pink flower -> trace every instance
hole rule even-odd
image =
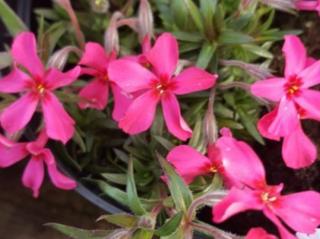
[[[189,146],[185,145],[177,146],[169,152],[167,159],[176,169],[179,175],[183,178],[185,182],[189,184],[198,176],[217,172],[222,175],[228,187],[234,186],[241,187],[245,184],[242,181],[243,178],[245,182],[252,181],[257,181],[261,178],[265,177],[263,166],[261,164],[258,157],[252,149],[245,143],[241,141],[238,141],[232,137],[230,130],[225,128],[221,130],[222,137],[217,140],[215,144],[208,147],[208,158]]]
[[[161,101],[165,121],[169,130],[173,135],[182,140],[185,140],[192,136],[192,131],[182,117],[179,104],[176,96],[207,89],[214,85],[217,77],[216,75],[212,75],[196,67],[190,67],[177,76],[173,76],[178,63],[179,54],[177,41],[170,33],[163,33],[157,40],[152,49],[145,53],[146,59],[151,69],[147,69],[136,62],[124,59],[112,62],[109,69],[110,78],[115,81],[125,91],[129,93],[141,93],[132,103],[129,107],[124,117],[120,120],[119,125],[124,131],[132,135],[143,132],[150,128],[153,121],[158,103]]]
[[[213,221],[219,223],[224,221],[236,214],[242,212],[249,210],[257,210],[262,211],[264,215],[276,225],[282,238],[285,239],[295,239],[295,237],[290,233],[286,227],[287,226],[296,231],[307,233],[313,233],[320,223],[320,194],[314,191],[307,191],[285,195],[281,195],[283,184],[272,186],[267,185],[264,173],[260,171],[262,167],[260,160],[254,163],[260,167],[250,167],[251,172],[248,172],[247,163],[238,168],[239,173],[237,174],[238,178],[244,185],[242,188],[234,187],[230,190],[228,195],[220,202],[213,207]],[[244,171],[260,177],[248,177],[241,172]],[[260,170],[255,171],[256,168]],[[286,226],[283,225],[284,222]],[[237,158],[232,159],[236,160]]]
[[[284,141],[282,155],[287,166],[294,168],[302,168],[310,165],[316,160],[316,148],[303,132],[300,122],[301,119],[311,119],[320,120],[320,93],[310,88],[320,83],[320,61],[315,62],[311,59],[307,58],[306,50],[300,40],[295,36],[287,35],[285,39],[283,50],[286,60],[285,74],[284,78],[276,77],[256,82],[251,86],[251,92],[255,95],[278,103],[276,108],[262,118],[258,124],[258,128],[261,134],[265,137],[274,140],[278,140],[283,137]]]
[[[28,156],[32,156],[24,171],[22,180],[25,187],[29,188],[33,191],[33,195],[36,199],[39,195],[40,188],[44,179],[44,165],[46,165],[48,170],[49,175],[53,184],[58,188],[66,190],[70,190],[76,188],[76,183],[71,179],[63,175],[57,168],[56,162],[54,157],[49,148],[45,148],[48,138],[45,132],[46,131],[42,131],[39,136],[37,140],[32,142],[26,143],[15,143],[0,135],[0,168],[4,168],[9,167],[17,163]]]
[[[0,92],[9,93],[22,93],[22,97],[9,106],[1,113],[0,120],[2,126],[8,133],[14,133],[24,128],[31,119],[36,110],[39,102],[44,115],[44,119],[48,136],[53,139],[59,140],[65,143],[71,138],[74,132],[74,121],[67,113],[58,99],[53,93],[54,90],[70,84],[76,79],[80,73],[80,68],[76,67],[65,74],[56,69],[52,68],[46,70],[37,55],[36,43],[35,36],[29,32],[24,32],[17,36],[13,42],[11,54],[13,59],[16,64],[10,74],[0,80]],[[27,72],[20,70],[16,65],[23,67]]]
[[[277,237],[273,235],[267,233],[264,229],[259,227],[260,228],[254,228],[250,229],[250,230],[246,236],[245,239],[277,239]]]
[[[297,9],[301,10],[312,11],[317,11],[319,15],[320,13],[320,0],[297,0],[295,4]]]
[[[87,108],[94,108],[100,110],[104,109],[107,105],[109,92],[109,87],[112,90],[114,98],[114,108],[112,116],[114,120],[118,121],[122,118],[129,105],[131,101],[128,96],[124,94],[115,82],[110,79],[109,74],[109,63],[115,60],[115,53],[107,54],[102,46],[97,43],[90,42],[86,44],[84,53],[79,63],[80,65],[87,66],[82,68],[82,73],[94,76],[95,79],[86,86],[80,91],[79,95],[83,100],[78,104],[82,109]]]

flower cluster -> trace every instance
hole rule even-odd
[[[66,94],[71,92],[77,96],[75,106],[80,110],[91,109],[101,111],[105,110],[111,101],[113,105],[112,118],[123,132],[131,136],[148,131],[159,114],[176,144],[186,141],[193,137],[192,124],[181,109],[180,102],[182,96],[198,92],[204,93],[206,102],[209,95],[208,111],[203,124],[204,139],[201,146],[197,148],[186,144],[175,146],[170,142],[164,142],[169,150],[165,162],[176,170],[171,170],[182,187],[193,184],[198,176],[211,176],[217,174],[222,177],[227,193],[222,193],[213,199],[212,216],[213,222],[220,223],[239,213],[249,210],[261,211],[276,227],[282,239],[295,239],[293,232],[313,234],[320,223],[320,193],[312,190],[288,194],[282,192],[285,184],[272,185],[268,184],[264,167],[259,157],[247,143],[236,139],[229,128],[222,128],[218,137],[218,125],[215,121],[214,112],[215,92],[227,84],[217,84],[219,76],[212,70],[208,71],[196,66],[184,67],[179,58],[179,47],[177,39],[170,32],[165,32],[154,38],[152,25],[153,19],[151,8],[147,0],[141,0],[138,20],[123,17],[121,12],[114,13],[105,36],[107,43],[105,47],[96,42],[86,42],[75,14],[69,1],[56,0],[68,12],[80,48],[75,50],[80,52],[78,61],[74,64],[67,65],[67,71],[62,71],[63,67],[42,61],[35,35],[30,32],[23,32],[16,36],[11,48],[11,54],[13,63],[11,72],[0,80],[0,92],[17,96],[16,100],[2,110],[0,114],[0,124],[3,130],[0,136],[0,168],[10,167],[26,158],[30,158],[24,171],[22,179],[24,186],[32,190],[34,197],[38,197],[45,174],[45,166],[52,182],[57,188],[68,190],[73,189],[77,186],[75,181],[62,173],[49,146],[49,140],[57,141],[66,147],[75,135],[77,120],[72,117],[60,96],[62,92]],[[269,140],[282,141],[282,158],[287,166],[294,169],[301,169],[311,165],[317,160],[317,148],[304,132],[302,121],[308,119],[320,121],[320,92],[314,88],[320,83],[320,61],[309,57],[301,40],[293,35],[285,35],[283,50],[285,61],[284,77],[271,76],[268,71],[258,72],[260,68],[252,64],[243,63],[256,78],[264,78],[249,85],[243,82],[231,82],[239,87],[248,91],[250,95],[267,102],[272,110],[258,121],[257,128],[261,135]],[[216,29],[198,42],[197,36],[194,40],[197,46],[205,42],[201,51],[203,55],[210,55],[209,59],[199,58],[197,63],[209,70],[209,62],[214,60],[214,51],[225,44],[230,45],[236,44],[228,34],[233,33],[249,45],[251,38],[229,29]],[[127,25],[139,33],[142,52],[137,55],[129,55],[121,54],[117,28],[122,25]],[[263,228],[252,228],[244,238],[249,239],[261,238],[274,239],[278,237],[267,233]],[[304,10],[315,10],[320,12],[319,1],[302,1],[295,1],[296,8]],[[292,1],[260,1],[264,3],[285,10],[291,9]],[[134,207],[142,215],[145,209],[140,204],[135,185],[128,186],[136,198]],[[192,211],[179,219],[188,233],[189,223],[193,221]],[[217,60],[216,65],[220,63],[231,66],[243,62],[236,60]],[[243,11],[249,11],[252,6],[258,6],[250,1],[241,1]],[[29,137],[24,133],[28,127],[36,128],[37,136]],[[159,202],[152,211],[152,215],[159,213],[166,202]],[[127,173],[130,183],[134,184],[133,169],[129,166],[132,172]],[[193,207],[188,201],[181,208],[186,211]],[[79,78],[90,79],[84,85],[78,84]],[[172,177],[162,176],[163,181],[169,185]],[[213,2],[201,1],[203,10]],[[260,48],[254,45],[253,50],[267,55]],[[254,135],[263,141],[253,125]],[[176,223],[178,212],[174,217],[169,223]],[[103,13],[110,6],[104,6]],[[198,19],[196,14],[192,14],[193,18]],[[190,3],[189,8],[196,8]]]
[[[154,46],[146,51],[138,58],[145,61],[137,60],[134,56],[116,60],[116,52],[106,53],[103,47],[97,43],[90,42],[85,45],[84,52],[78,66],[64,73],[54,68],[45,69],[38,55],[35,37],[31,32],[24,32],[15,38],[11,51],[14,64],[12,72],[0,80],[0,92],[7,93],[22,93],[22,97],[3,110],[0,117],[1,126],[9,136],[24,129],[30,121],[39,106],[44,118],[41,131],[50,139],[60,141],[65,144],[71,139],[74,133],[74,121],[65,110],[53,92],[59,88],[70,85],[81,75],[89,75],[93,77],[92,81],[79,91],[79,108],[91,108],[102,110],[107,106],[109,87],[113,93],[114,102],[113,119],[119,122],[119,127],[131,135],[143,132],[150,128],[154,118],[157,104],[161,101],[164,116],[169,132],[181,140],[185,140],[191,137],[192,131],[182,117],[176,95],[181,95],[208,89],[214,86],[217,76],[212,75],[197,67],[189,67],[179,74],[175,73],[179,57],[178,43],[170,33],[163,33],[156,41]],[[71,183],[69,179],[60,177],[55,171],[55,161],[50,150],[43,148],[48,140],[41,140],[41,144],[35,143],[37,150],[32,150],[33,146],[26,146],[26,151],[21,149],[26,145],[3,140],[1,144],[4,154],[0,155],[1,167],[7,167],[27,156],[27,151],[33,156],[25,172],[23,179],[24,185],[32,189],[35,197],[39,195],[39,188],[43,178],[43,159],[48,165],[49,173],[55,185],[60,188],[70,189],[75,187],[75,183]]]

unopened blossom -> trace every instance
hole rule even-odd
[[[82,109],[87,108],[92,108],[102,110],[106,107],[108,101],[109,95],[109,90],[111,89],[114,99],[114,109],[112,115],[113,119],[117,121],[121,119],[128,107],[131,102],[130,97],[121,90],[118,86],[109,76],[109,64],[114,61],[116,57],[114,52],[108,54],[100,44],[92,42],[86,44],[84,53],[79,63],[82,67],[82,73],[90,75],[95,78],[89,83],[80,91],[79,95],[81,99],[79,105]]]
[[[320,13],[320,0],[297,0],[295,3],[297,9],[301,10],[310,11],[317,11],[319,15]]]
[[[274,140],[284,139],[282,155],[287,166],[294,168],[301,168],[311,165],[316,159],[317,154],[315,145],[311,141],[304,133],[300,121],[303,119],[312,119],[320,121],[320,92],[310,88],[320,83],[320,61],[315,61],[307,57],[306,50],[299,38],[291,35],[286,35],[283,50],[286,62],[284,77],[275,77],[264,80],[258,81],[252,85],[251,92],[256,96],[264,98],[268,100],[276,102],[276,106],[274,110],[264,116],[258,123],[258,128],[261,134],[265,137]]]
[[[167,159],[175,168],[179,175],[183,178],[185,182],[189,184],[198,176],[215,173],[219,173],[223,177],[225,182],[228,187],[235,186],[242,187],[243,183],[241,179],[245,178],[245,181],[253,181],[257,178],[264,177],[264,171],[262,166],[259,162],[258,156],[255,153],[247,144],[232,137],[231,131],[229,129],[225,128],[221,130],[221,137],[212,145],[208,146],[208,157],[203,155],[192,147],[185,145],[177,146],[169,152]]]
[[[277,237],[268,233],[262,228],[258,227],[260,228],[252,228],[245,237],[245,239],[277,239]]]
[[[15,65],[14,66],[12,72],[0,80],[0,92],[7,93],[20,93],[21,97],[2,111],[0,118],[1,125],[8,133],[14,133],[24,128],[29,123],[39,104],[41,105],[41,109],[44,116],[44,121],[48,137],[65,143],[73,136],[74,130],[74,121],[64,109],[63,106],[53,92],[57,89],[71,84],[80,75],[80,67],[76,67],[65,73],[61,72],[53,67],[46,70],[37,54],[37,49],[36,40],[34,34],[30,32],[24,32],[17,36],[14,41],[12,47],[11,54]]]
[[[306,233],[313,233],[320,224],[320,193],[313,191],[307,191],[285,195],[280,194],[283,189],[283,184],[272,186],[268,185],[265,178],[265,173],[260,171],[263,167],[259,158],[255,165],[261,164],[259,167],[249,167],[252,171],[248,173],[259,176],[260,177],[243,177],[242,173],[237,174],[239,180],[243,183],[243,187],[232,187],[228,195],[213,207],[213,221],[217,223],[223,222],[236,214],[249,210],[255,210],[260,211],[277,226],[280,235],[282,239],[297,239],[287,228],[288,227],[295,231]],[[243,165],[237,169],[240,173],[243,169],[247,172],[247,165]]]
[[[65,190],[69,190],[74,189],[76,185],[75,181],[69,178],[64,175],[58,170],[56,162],[54,157],[50,149],[44,147],[47,144],[48,138],[44,130],[39,135],[38,139],[32,142],[24,143],[19,143],[13,142],[4,137],[5,136],[0,135],[0,168],[6,168],[11,166],[15,164],[28,157],[31,157],[25,169],[23,174],[22,181],[25,187],[29,188],[33,191],[33,195],[36,199],[39,195],[41,186],[43,182],[45,174],[45,164],[48,171],[48,173],[52,182],[57,188]]]
[[[191,137],[192,131],[184,120],[181,115],[180,108],[176,95],[182,95],[211,88],[215,83],[217,76],[208,73],[201,69],[194,67],[190,67],[177,76],[174,75],[178,63],[179,53],[177,40],[169,33],[163,33],[156,41],[154,46],[145,54],[148,67],[144,67],[139,63],[125,59],[115,61],[110,64],[109,71],[110,78],[115,81],[125,91],[129,93],[138,93],[138,95],[129,107],[125,115],[119,122],[119,127],[131,135],[137,134],[145,131],[150,128],[153,121],[158,103],[161,102],[165,121],[170,133],[183,141]]]

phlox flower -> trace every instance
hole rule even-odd
[[[296,8],[300,10],[313,11],[317,11],[319,15],[320,13],[320,0],[299,0],[295,2]]]
[[[121,119],[128,107],[131,102],[130,97],[124,93],[112,79],[110,79],[108,71],[110,62],[114,61],[116,57],[115,52],[108,54],[100,44],[92,42],[86,43],[84,53],[79,63],[82,67],[82,73],[90,75],[95,79],[88,84],[80,91],[79,95],[82,100],[80,101],[79,106],[83,109],[88,108],[92,108],[102,110],[106,107],[108,101],[109,91],[110,87],[114,98],[114,109],[112,115],[113,119],[117,121]]]
[[[156,41],[154,46],[144,54],[146,58],[147,67],[144,67],[140,64],[134,61],[123,59],[112,62],[109,67],[109,72],[110,78],[116,82],[125,92],[139,94],[134,100],[123,117],[119,122],[119,127],[131,135],[137,134],[145,131],[150,128],[153,121],[158,103],[161,102],[165,121],[169,132],[181,140],[185,140],[191,137],[192,131],[184,120],[181,115],[179,103],[176,96],[207,89],[214,85],[217,77],[216,75],[212,75],[199,68],[191,67],[185,70],[180,74],[176,76],[174,75],[178,62],[179,54],[177,40],[169,33],[163,33]]]
[[[241,180],[250,181],[254,181],[264,176],[264,171],[262,166],[259,162],[258,156],[255,153],[247,144],[232,137],[231,131],[224,127],[221,131],[222,136],[212,145],[208,146],[208,157],[204,156],[196,150],[189,146],[185,145],[178,146],[171,150],[167,156],[167,160],[174,166],[178,174],[183,178],[185,182],[189,184],[198,176],[217,172],[223,177],[226,184],[229,187],[234,186],[241,187],[245,184]]]
[[[38,105],[40,104],[44,116],[44,120],[48,137],[66,143],[72,136],[74,132],[74,121],[67,113],[58,99],[53,93],[54,90],[70,84],[76,79],[80,73],[80,67],[77,67],[65,73],[53,68],[45,69],[37,54],[36,41],[34,34],[30,32],[24,32],[17,36],[14,41],[12,46],[11,53],[14,62],[14,66],[12,72],[0,80],[0,92],[7,93],[21,93],[23,96],[3,110],[0,117],[0,121],[3,128],[10,133],[14,133],[24,128],[31,119],[36,110]]]
[[[40,189],[44,179],[45,171],[44,166],[46,165],[50,178],[52,182],[56,187],[60,189],[69,190],[74,189],[76,185],[75,181],[67,177],[60,172],[57,167],[55,159],[50,149],[44,147],[47,144],[48,138],[45,132],[46,131],[42,131],[39,136],[35,141],[26,143],[19,143],[13,142],[4,137],[5,136],[0,135],[0,168],[4,168],[9,167],[19,162],[25,158],[30,156],[30,159],[25,169],[23,174],[22,181],[25,187],[29,188],[33,191],[33,195],[36,199],[39,195]]]
[[[267,233],[264,229],[259,227],[260,228],[252,228],[245,237],[245,239],[277,239],[277,237],[273,235]]]
[[[310,165],[315,161],[317,153],[315,145],[311,141],[304,133],[300,121],[302,119],[309,119],[320,120],[320,93],[310,88],[320,83],[320,61],[315,61],[307,58],[306,50],[299,38],[291,35],[286,35],[283,49],[286,63],[284,77],[276,77],[258,81],[251,86],[251,92],[256,96],[264,98],[278,103],[274,110],[262,117],[258,124],[258,128],[261,134],[265,137],[274,140],[284,139],[282,150],[282,156],[287,166],[293,168],[302,168]]]
[[[255,210],[262,211],[264,215],[276,225],[280,234],[282,239],[295,239],[296,237],[291,234],[286,227],[287,226],[293,230],[305,233],[313,233],[320,223],[320,194],[314,191],[307,191],[285,195],[280,195],[284,185],[282,184],[271,186],[266,183],[265,174],[261,161],[259,159],[254,163],[260,167],[249,167],[252,171],[248,173],[255,175],[260,175],[260,177],[242,177],[242,173],[237,174],[238,179],[243,183],[243,188],[232,187],[227,196],[213,207],[213,221],[217,223],[223,222],[238,213],[250,210]],[[248,165],[245,164],[238,168],[239,172],[247,170]],[[233,160],[237,160],[236,156]],[[263,172],[260,171],[262,167]]]

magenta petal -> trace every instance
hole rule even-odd
[[[279,141],[280,139],[281,138],[277,135],[270,134],[268,130],[269,128],[276,116],[278,111],[278,110],[277,106],[275,109],[268,113],[263,116],[258,122],[258,123],[257,127],[261,135],[266,138],[273,140]]]
[[[48,92],[43,98],[41,103],[42,109],[44,116],[45,125],[48,137],[53,139],[63,141],[61,142],[66,143],[72,138],[74,131],[74,120],[70,117],[54,94]]]
[[[296,193],[284,196],[281,197],[281,205],[274,208],[275,213],[289,226],[296,231],[304,233],[314,233],[314,232],[320,224],[320,193],[313,191],[306,191],[304,192]]]
[[[39,197],[39,192],[44,179],[44,163],[41,159],[34,157],[33,156],[27,165],[24,171],[22,180],[25,187],[29,188],[33,191],[33,195],[35,198]]]
[[[260,228],[254,228],[250,229],[250,230],[246,236],[245,239],[277,239],[277,237],[273,235],[267,233],[263,228],[259,227]]]
[[[170,77],[172,76],[177,66],[179,58],[179,52],[178,45],[177,41],[173,35],[169,33],[164,33],[159,37],[158,37],[152,49],[146,53],[145,54],[149,62],[152,64],[153,68],[159,77],[160,76],[165,75],[165,76]]]
[[[306,116],[306,117],[314,119],[320,121],[320,93],[319,91],[304,89],[302,91],[300,96],[295,98],[295,100],[301,108],[305,111],[305,115],[301,115],[302,117]]]
[[[179,139],[183,141],[184,141],[191,137],[192,135],[192,131],[185,121],[182,117],[181,115],[179,103],[175,95],[170,93],[166,93],[161,99],[162,106],[165,122],[170,133],[172,134]]]
[[[244,185],[248,185],[254,188],[257,184],[265,182],[265,172],[262,163],[259,158],[255,153],[250,146],[243,142],[235,140],[233,137],[227,136],[223,136],[218,139],[215,145],[220,151],[221,162],[224,170],[223,173],[226,178],[232,183],[236,186],[241,187]]]
[[[293,101],[288,99],[285,97],[283,97],[280,102],[277,114],[270,126],[268,130],[268,132],[272,135],[276,135],[280,137],[284,137],[290,134],[297,126],[299,122],[299,115],[297,111],[296,107]]]
[[[53,90],[64,86],[67,86],[73,83],[77,79],[81,72],[81,68],[78,66],[64,73],[58,70],[53,68],[49,70],[44,80],[47,85],[48,88]]]
[[[114,106],[112,114],[112,118],[117,122],[124,117],[125,114],[133,100],[132,97],[130,97],[126,94],[115,84],[111,84],[112,93],[113,93],[114,102]]]
[[[308,0],[298,0],[295,4],[296,8],[302,10],[306,10],[311,11],[316,10],[317,6],[318,6],[318,2],[316,0],[312,1]]]
[[[141,90],[150,88],[152,80],[156,80],[158,78],[154,74],[147,69],[136,62],[131,61],[127,60],[116,60],[111,63],[108,69],[108,73],[111,81],[112,81],[125,91],[129,93],[135,92]]]
[[[0,135],[0,168],[4,168],[9,167],[20,161],[25,158],[28,154],[28,153],[26,149],[26,145],[23,143],[18,143],[12,142],[5,138],[4,136]]]
[[[235,215],[236,214],[249,210],[260,210],[264,207],[259,198],[254,191],[245,189],[241,190],[237,188],[233,187],[229,192],[227,196],[223,198],[223,200],[215,205],[214,206],[212,211],[213,213],[213,221],[217,223],[220,223]]]
[[[204,175],[210,172],[210,168],[213,166],[210,160],[191,147],[186,145],[182,145],[178,146],[171,150],[167,156],[167,160],[174,166],[177,172],[184,180],[188,185],[198,176]]]
[[[45,70],[44,67],[37,54],[37,46],[36,39],[34,34],[30,32],[24,32],[20,34],[14,39],[11,52],[13,57],[14,61],[19,64],[26,68],[33,76],[38,76],[38,77],[43,75]]]
[[[174,79],[176,87],[174,90],[174,93],[179,95],[182,94],[186,94],[199,91],[205,90],[210,88],[214,86],[215,82],[218,77],[219,76],[210,74],[203,70],[199,68],[193,67],[191,67],[185,70],[175,78]]]
[[[101,71],[106,71],[110,59],[107,55],[105,50],[100,44],[92,42],[88,42],[87,44],[86,42],[84,53],[79,63],[80,65],[84,65],[98,70]]]
[[[14,67],[12,71],[6,76],[1,79],[0,80],[0,92],[7,93],[15,93],[20,92],[26,89],[26,86],[30,80],[30,77],[23,72],[18,69],[19,68]]]
[[[308,137],[304,134],[303,130],[300,125],[296,129],[292,131],[289,135],[284,138],[282,149],[282,156],[287,166],[291,168],[298,169],[303,168],[309,166],[314,163],[317,157],[317,151],[316,147]]]
[[[308,88],[319,84],[320,82],[319,76],[320,74],[320,60],[319,60],[303,70],[298,76],[299,77],[302,79],[303,83],[302,87],[304,88]]]
[[[307,55],[306,50],[303,44],[300,39],[296,36],[292,35],[288,35],[286,36],[285,37],[285,42],[282,50],[285,56],[286,60],[285,72],[285,76],[288,77],[295,75],[297,75],[306,67],[307,59]]]
[[[281,97],[285,95],[284,88],[285,80],[282,78],[269,78],[271,79],[262,80],[255,82],[251,87],[251,93],[256,96],[259,97],[267,99],[275,102],[280,101]]]
[[[152,91],[148,91],[135,99],[129,107],[125,115],[119,122],[119,127],[125,132],[131,135],[137,134],[145,131],[150,128],[154,118],[157,104],[159,100],[159,97],[155,95]]]
[[[108,83],[103,81],[104,80],[96,79],[89,83],[80,91],[79,96],[81,99],[79,103],[80,108],[82,109],[89,108],[93,108],[98,110],[102,110],[106,107],[108,99],[109,92],[109,88]]]
[[[263,211],[263,212],[267,218],[273,222],[276,225],[280,235],[281,235],[281,239],[297,239],[296,237],[291,234],[288,230],[274,214],[268,209],[267,209]]]
[[[67,177],[61,173],[58,169],[53,155],[51,151],[47,149],[44,149],[43,154],[45,162],[47,166],[49,175],[52,182],[57,188],[65,190],[71,190],[75,188],[76,188],[77,185],[75,181]]]
[[[27,93],[19,99],[17,100],[6,108],[4,110],[1,114],[0,119],[1,124],[4,129],[8,132],[10,133],[14,133],[24,128],[28,123],[31,119],[36,109],[38,102],[38,97],[31,93]]]

